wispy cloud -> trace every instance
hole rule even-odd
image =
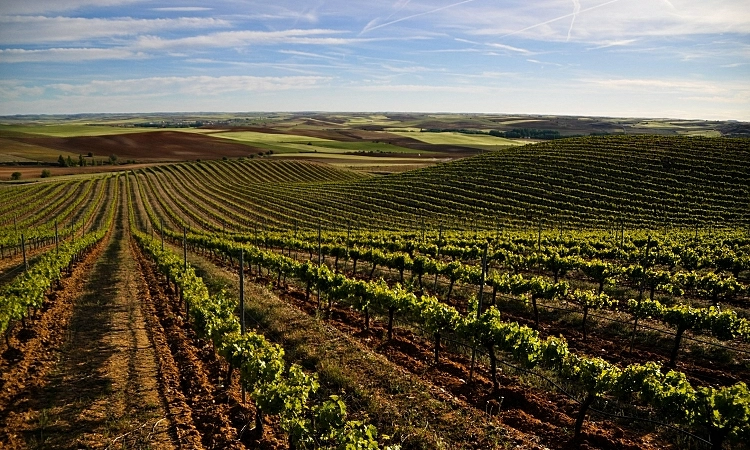
[[[580,8],[572,13],[563,15],[552,19],[537,23],[519,30],[504,34],[505,35],[500,36],[501,39],[508,37],[538,28],[542,26],[547,25],[571,17],[575,18],[579,14],[591,11],[620,1],[621,0],[609,0],[609,1],[581,10]],[[572,22],[571,27],[572,29]]]
[[[634,89],[656,91],[662,93],[669,91],[676,92],[724,93],[737,87],[726,85],[728,84],[701,80],[686,80],[642,78],[587,78],[580,80],[581,82],[616,89]]]
[[[719,0],[715,2],[696,0],[682,0],[678,2],[645,0],[629,0],[625,2],[618,0],[601,1],[592,5],[575,0],[572,12],[565,12],[560,2],[552,1],[540,5],[535,2],[501,8],[487,7],[473,11],[470,18],[456,18],[453,23],[463,25],[467,34],[497,36],[502,39],[512,37],[545,41],[593,43],[629,39],[640,39],[666,37],[693,36],[721,33],[750,33],[750,11],[745,0]],[[531,21],[546,14],[552,18]],[[567,27],[559,22],[571,20]]]
[[[100,8],[124,5],[142,2],[142,0],[39,0],[30,1],[28,0],[3,0],[1,9],[3,14],[33,14],[46,13],[58,11],[70,11],[88,7],[95,7]]]
[[[579,0],[572,0],[574,8],[570,26],[568,30],[566,41],[567,43],[570,39],[570,38],[576,18],[580,11],[581,6]]]
[[[391,20],[380,24],[376,24],[379,19],[375,19],[369,22],[362,30],[359,34],[362,34],[391,25],[425,15],[432,14],[461,5],[475,1],[476,0],[463,0],[463,1],[437,8],[403,17],[395,20]]]
[[[487,86],[471,85],[428,85],[406,84],[395,85],[389,84],[382,85],[367,85],[359,86],[357,90],[380,92],[440,92],[463,93],[477,93],[488,92]]]
[[[213,95],[234,92],[258,92],[307,89],[320,85],[331,79],[327,77],[307,77],[299,76],[277,77],[233,76],[214,77],[210,76],[193,76],[189,77],[159,77],[113,80],[97,80],[82,84],[71,84],[65,83],[48,85],[47,89],[52,89],[65,95],[88,96],[113,96],[125,94],[136,95],[152,94],[163,95],[183,94],[196,95]]]
[[[82,63],[87,61],[102,60],[131,59],[148,57],[144,53],[118,48],[51,48],[49,49],[32,50],[18,49],[0,49],[0,63],[19,63],[42,62],[57,62]]]
[[[287,50],[279,50],[279,53],[289,55],[302,57],[306,58],[321,59],[336,61],[342,60],[346,56],[343,54],[336,56],[332,56],[315,53],[310,52],[306,52],[294,50]]]
[[[614,47],[627,46],[638,41],[637,39],[620,39],[622,40],[617,40],[605,41],[594,47],[587,48],[587,50],[594,50],[607,48]]]
[[[110,37],[133,36],[144,33],[168,30],[190,30],[204,28],[220,28],[229,26],[229,22],[223,19],[207,18],[144,19],[122,18],[84,18],[62,17],[28,16],[0,16],[0,43],[10,45],[65,42]]]
[[[0,99],[9,100],[13,100],[29,96],[34,97],[42,95],[45,89],[40,86],[30,86],[32,87],[25,86],[23,82],[19,80],[0,80]]]
[[[205,7],[158,7],[156,8],[151,8],[152,11],[175,12],[197,12],[208,11],[213,10],[213,8]]]
[[[432,69],[427,67],[421,66],[395,66],[386,64],[381,66],[382,68],[391,72],[398,73],[412,73],[410,74],[418,73],[433,72],[440,71],[444,71],[441,69]]]
[[[563,67],[563,65],[558,63],[548,62],[541,61],[536,59],[528,59],[525,61],[535,64],[544,66],[548,66]]]
[[[259,45],[268,45],[284,43],[291,44],[316,45],[344,45],[369,41],[373,39],[349,38],[333,37],[344,32],[338,30],[326,29],[292,29],[280,31],[236,31],[220,32],[174,39],[167,39],[157,36],[142,36],[138,38],[136,44],[137,48],[150,50],[176,48],[226,48]]]
[[[479,42],[461,38],[455,38],[454,40],[457,42],[467,43],[471,44],[489,47],[495,49],[499,49],[507,51],[521,54],[528,55],[534,54],[535,53],[526,49],[509,45],[491,42]]]

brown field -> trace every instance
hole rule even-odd
[[[60,176],[71,175],[94,174],[98,173],[113,172],[129,170],[134,170],[160,164],[158,163],[142,163],[138,164],[107,165],[103,166],[71,167],[62,167],[38,165],[32,165],[16,166],[12,165],[4,166],[0,165],[0,181],[9,181],[13,172],[19,172],[22,174],[21,181],[40,178],[42,170],[50,170],[51,178]]]
[[[119,160],[135,160],[139,162],[178,161],[201,159],[219,159],[226,156],[232,158],[251,155],[263,150],[226,140],[214,138],[200,134],[171,131],[159,131],[116,135],[67,137],[12,137],[15,141],[56,150],[62,152],[85,155],[91,152],[95,158],[107,158],[111,155],[116,155]]]

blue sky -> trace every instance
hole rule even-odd
[[[0,5],[0,114],[113,112],[244,111],[396,111],[548,114],[750,120],[750,7],[747,0],[432,0],[361,1],[357,0],[275,1],[218,0],[213,2],[113,0],[1,0]]]

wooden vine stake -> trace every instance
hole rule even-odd
[[[439,235],[437,245],[436,261],[439,261],[442,238],[442,232],[443,230],[442,223],[439,228]],[[439,271],[436,271],[433,290],[435,293],[437,290],[438,274],[437,272]]]
[[[239,280],[240,302],[240,316],[241,334],[245,336],[246,330],[245,314],[244,295],[244,249],[241,248],[239,258]],[[242,402],[245,403],[246,401],[246,390],[243,382],[242,385]]]
[[[164,249],[164,221],[162,217],[161,219],[161,250],[163,253]]]
[[[187,247],[186,234],[186,230],[187,229],[183,228],[183,252],[184,264],[183,269],[187,272]],[[184,298],[185,308],[187,320],[189,321],[189,305],[187,297],[185,297],[183,291],[181,290],[181,294]]]
[[[21,243],[23,258],[24,263],[25,271],[28,271],[29,268],[26,254],[25,243],[25,237],[23,233],[21,235]]]
[[[319,269],[322,264],[321,233],[321,224],[319,220],[318,229],[318,267]],[[318,285],[317,294],[317,299],[318,303],[317,308],[319,311],[321,308],[321,295],[320,288]]]
[[[478,321],[482,313],[483,307],[483,295],[484,287],[486,276],[487,258],[488,250],[488,243],[485,243],[482,260],[482,270],[478,298],[477,315],[476,317]],[[475,343],[472,347],[472,354],[469,380],[473,382],[473,377],[476,358],[476,347]]]

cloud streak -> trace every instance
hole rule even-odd
[[[574,8],[573,15],[572,17],[570,26],[568,30],[566,42],[570,41],[571,32],[572,32],[576,17],[580,12],[580,4],[579,0],[572,0],[573,2]]]
[[[149,95],[156,93],[164,96],[178,94],[206,96],[223,94],[235,92],[263,92],[308,89],[329,81],[330,77],[302,76],[273,77],[239,76],[191,76],[189,77],[157,77],[130,79],[108,80],[97,80],[82,84],[71,84],[65,83],[48,85],[47,89],[56,91],[63,95],[88,96]]]
[[[191,30],[205,28],[224,28],[230,25],[226,20],[211,18],[142,19],[126,18],[84,18],[33,16],[0,16],[0,44],[11,45],[65,42],[114,37],[134,36],[144,33],[168,30]]]
[[[292,29],[280,31],[230,31],[173,39],[165,39],[158,36],[142,36],[138,38],[135,46],[140,49],[147,50],[159,50],[177,48],[226,48],[259,45],[290,44],[317,45],[346,45],[361,42],[371,41],[374,39],[348,38],[333,37],[344,32],[331,29]]]
[[[434,9],[415,14],[401,18],[377,25],[374,26],[375,20],[372,21],[365,26],[360,33],[360,35],[378,29],[382,28],[404,21],[409,20],[414,18],[431,14],[438,12],[461,5],[473,2],[474,0],[463,0],[463,1],[455,3]]]
[[[126,49],[114,48],[52,48],[48,49],[33,50],[17,49],[0,49],[0,63],[31,63],[54,62],[81,63],[97,60],[138,59],[147,58],[146,54]]]
[[[563,15],[522,29],[509,33],[500,36],[501,39],[515,35],[552,23],[571,17],[575,18],[579,14],[594,10],[602,7],[621,1],[619,0],[609,0],[609,1],[599,4],[595,6],[591,7],[568,14]]]

